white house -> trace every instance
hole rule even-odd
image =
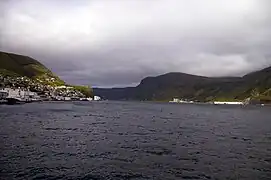
[[[98,101],[101,100],[101,97],[98,96],[94,96],[94,101]]]
[[[217,105],[221,105],[225,104],[232,105],[242,105],[245,103],[241,102],[227,102],[215,101],[214,104]]]

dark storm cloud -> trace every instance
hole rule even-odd
[[[2,27],[0,27],[0,49],[7,51],[29,55],[41,61],[59,75],[70,83],[91,84],[95,86],[120,86],[137,84],[143,77],[152,76],[174,71],[210,76],[230,76],[239,75],[271,65],[271,16],[270,12],[271,2],[267,0],[238,0],[234,1],[214,0],[204,0],[200,1],[194,0],[152,0],[148,1],[138,0],[104,0],[57,1],[28,0],[20,1],[5,1],[0,2],[0,7],[2,11],[0,19]]]

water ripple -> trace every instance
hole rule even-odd
[[[0,106],[0,179],[94,179],[98,180],[107,179],[111,180],[129,179],[133,180],[152,179],[164,180],[171,179],[238,179],[242,180],[271,179],[271,133],[270,108],[266,107],[233,108],[225,106],[180,105],[153,103],[113,102],[87,103],[58,103],[27,104],[22,106]]]

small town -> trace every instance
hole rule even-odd
[[[39,79],[34,80],[26,77],[20,77],[4,76],[0,74],[0,104],[17,104],[33,102],[46,101],[98,101],[102,99],[98,96],[88,97],[84,94],[78,90],[71,86],[65,85],[55,86],[44,83]],[[55,80],[54,78],[46,79],[46,81],[50,82],[54,82]]]
[[[205,104],[222,105],[247,105],[251,104],[255,105],[259,105],[264,106],[269,104],[264,104],[263,102],[257,101],[250,98],[246,98],[245,100],[241,101],[213,101],[205,102],[193,101],[185,99],[173,98],[173,100],[168,102],[172,103],[189,104]]]

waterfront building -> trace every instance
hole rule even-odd
[[[96,101],[100,101],[101,99],[102,98],[98,96],[94,96],[94,99],[92,100]]]
[[[6,89],[1,89],[0,92],[0,100],[6,99],[8,96],[8,91],[4,90]]]

